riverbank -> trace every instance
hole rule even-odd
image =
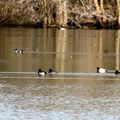
[[[34,0],[20,0],[16,1],[12,0],[12,1],[9,0],[5,2],[0,2],[0,25],[3,26],[29,26],[38,27],[42,28],[45,27],[60,27],[60,26],[68,28],[106,28],[110,28],[114,29],[119,28],[119,11],[117,6],[118,6],[117,2],[113,2],[112,0],[108,3],[109,2],[102,2],[102,0],[99,1],[95,0],[84,0],[79,1],[67,0],[55,0],[57,1],[51,0],[50,1],[44,0],[40,0],[42,1],[37,0],[33,1]]]
[[[83,24],[78,27],[79,26],[70,26],[64,27],[62,28],[71,29],[111,29],[116,30],[114,29],[119,29],[117,25],[110,26],[108,27],[109,26],[103,27],[98,25],[88,24]],[[30,24],[32,25],[28,24],[30,25],[25,24],[27,25],[17,25],[11,24],[7,24],[5,25],[0,25],[0,28],[4,28],[2,27],[7,28],[15,28],[19,27],[26,28],[38,28],[42,29],[47,28],[54,28],[59,29],[59,26],[52,25],[50,26],[45,26],[41,24],[41,25],[36,24],[38,25]]]

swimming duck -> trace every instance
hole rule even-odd
[[[97,68],[97,73],[106,73],[107,69],[102,68],[98,67]]]
[[[60,28],[61,31],[64,31],[66,29],[64,28]]]
[[[115,74],[117,75],[120,74],[120,71],[119,70],[115,70]]]
[[[47,75],[46,74],[46,72],[41,70],[39,67],[38,71],[38,75],[41,76]]]
[[[16,49],[18,48],[14,49],[15,53],[21,53],[19,54],[23,53],[23,50],[21,49]]]
[[[52,69],[49,69],[47,73],[53,75],[51,74],[56,74],[57,72]]]
[[[59,28],[62,32],[63,31],[66,29],[60,26]]]

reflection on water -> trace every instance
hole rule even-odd
[[[0,119],[3,120],[22,120],[85,120],[120,120],[120,75],[116,76],[114,73],[98,74],[95,69],[97,65],[110,69],[110,70],[119,69],[119,31],[111,30],[83,30],[75,29],[77,30],[70,29],[63,31],[56,29],[44,29],[22,28],[0,28],[0,95]],[[39,67],[45,70],[52,68],[58,71],[57,75],[49,76],[49,75],[39,78],[36,73]],[[15,48],[19,48],[24,50],[24,54],[15,54],[14,51]]]
[[[71,29],[63,31],[58,30],[54,29],[42,29],[14,28],[1,28],[0,31],[0,61],[1,65],[0,66],[0,70],[5,71],[35,71],[40,67],[46,70],[50,68],[53,68],[59,71],[64,72],[64,71],[71,72],[95,72],[96,66],[99,65],[106,68],[111,69],[119,68],[119,40],[118,35],[119,35],[118,31],[108,30],[110,31],[102,30],[78,30],[80,29],[75,30]],[[24,50],[24,54],[20,55],[16,55],[14,52],[15,47],[16,48],[20,48]]]

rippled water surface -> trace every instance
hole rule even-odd
[[[0,120],[120,120],[120,75],[115,75],[114,72],[115,69],[119,69],[119,31],[109,30],[76,30],[70,29],[62,31],[55,29],[44,29],[22,28],[0,28]],[[57,74],[53,75],[48,75],[39,77],[37,74],[38,67],[46,71],[50,68],[57,70]],[[96,73],[96,66],[98,65],[108,69],[108,73],[102,74]],[[23,54],[16,54],[14,51],[15,48],[23,49],[24,50]]]

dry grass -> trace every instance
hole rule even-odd
[[[3,0],[5,1],[0,1],[0,24],[3,25],[7,24],[16,25],[33,25],[43,23],[41,24],[56,25],[64,24],[64,19],[61,23],[61,18],[62,20],[65,16],[69,25],[74,25],[80,27],[80,24],[97,24],[98,20],[98,16],[93,0]],[[108,2],[104,3],[105,14],[106,21],[102,21],[106,27],[108,22],[109,24],[109,26],[117,22],[116,7],[116,3],[111,1],[112,2],[106,3]],[[66,6],[64,8],[64,2],[66,2]],[[101,13],[101,18],[102,20],[103,16]]]

